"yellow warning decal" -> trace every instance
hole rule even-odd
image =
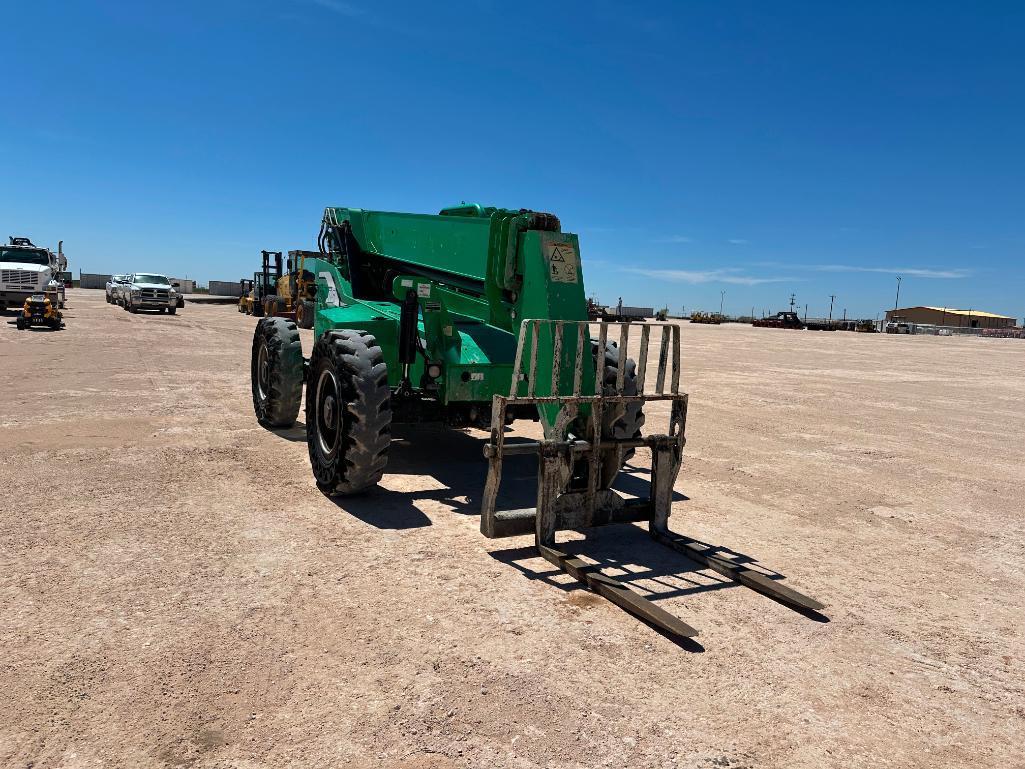
[[[572,244],[567,242],[547,242],[545,246],[546,256],[549,266],[550,279],[554,282],[571,283],[578,283],[579,265],[578,256]]]

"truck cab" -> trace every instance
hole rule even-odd
[[[177,312],[179,296],[178,284],[172,284],[165,275],[157,273],[131,273],[121,288],[123,305],[128,312],[135,313],[144,310],[156,310],[161,313],[166,312],[173,315]]]
[[[39,247],[32,244],[29,238],[11,236],[7,245],[0,245],[0,311],[6,310],[8,306],[20,306],[32,295],[44,293],[51,282],[57,278],[59,271],[58,257],[45,247]]]

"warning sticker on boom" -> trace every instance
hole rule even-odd
[[[578,256],[575,249],[571,243],[555,242],[549,242],[545,244],[546,256],[548,261],[550,278],[553,282],[572,283],[578,283]]]

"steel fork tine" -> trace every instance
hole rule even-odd
[[[555,331],[553,343],[551,386],[551,395],[559,395],[559,386],[561,382],[561,371],[564,325],[564,321],[559,320],[555,324]]]
[[[532,323],[531,346],[531,351],[528,386],[528,396],[531,397],[535,396],[536,385],[535,381],[538,362],[538,348],[540,320],[534,320]]]
[[[681,353],[680,330],[679,325],[675,324],[672,327],[672,339],[673,347],[671,393],[675,395],[679,393],[679,388],[681,372]]]
[[[616,390],[616,394],[623,395],[624,391],[625,374],[626,366],[625,367],[628,344],[630,323],[621,324],[619,342],[618,346],[619,362],[617,367]]]
[[[664,394],[667,363],[668,345],[668,326],[663,326],[661,335],[658,368],[656,384],[656,394],[660,395]]]
[[[584,349],[586,322],[577,322],[577,345],[574,372],[573,396],[581,396],[583,364],[584,364]]]
[[[527,320],[521,321],[514,361],[512,372],[513,374],[510,392],[510,397],[514,399],[517,395],[518,384],[521,373],[523,348],[526,334]]]
[[[636,380],[638,396],[644,394],[645,377],[646,373],[650,330],[650,326],[645,324],[642,328]]]

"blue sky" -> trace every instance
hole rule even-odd
[[[363,0],[270,0],[152,3],[3,2],[0,7],[3,31],[0,235],[25,234],[50,245],[63,238],[73,269],[100,272],[147,268],[197,278],[234,279],[255,269],[260,249],[312,248],[325,205],[431,212],[458,200],[552,211],[581,238],[586,285],[605,302],[716,309],[723,289],[727,311],[782,310],[791,291],[812,315],[827,313],[830,294],[837,294],[835,313],[869,316],[893,306],[897,272],[903,275],[901,304],[935,304],[1025,315],[1025,3],[791,3],[785,2],[397,3]]]

